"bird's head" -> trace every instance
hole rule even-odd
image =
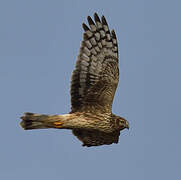
[[[125,119],[121,117],[120,116],[117,120],[118,125],[120,130],[122,130],[126,128],[129,129],[129,122]]]

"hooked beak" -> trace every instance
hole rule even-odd
[[[129,123],[130,122],[126,121],[126,128],[129,129]]]

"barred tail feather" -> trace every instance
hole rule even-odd
[[[61,124],[60,120],[60,116],[54,115],[47,115],[31,113],[25,113],[24,116],[21,117],[22,121],[20,123],[21,127],[26,130],[39,129],[56,128],[62,128],[60,127],[56,127],[56,125],[57,121],[60,125]]]

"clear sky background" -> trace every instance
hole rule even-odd
[[[41,179],[45,180],[98,179],[108,180],[112,179],[125,180],[160,180],[181,179],[181,97],[181,25],[180,21],[181,15],[181,0],[114,0],[110,1],[86,0],[0,0],[0,114],[1,118],[0,133],[0,179],[4,180]],[[88,148],[82,147],[80,142],[67,130],[47,130],[25,131],[19,127],[20,117],[23,112],[31,112],[53,114],[70,112],[70,80],[82,37],[82,22],[86,22],[86,17],[95,12],[105,15],[111,29],[115,29],[119,44],[120,68],[120,80],[113,106],[113,112],[126,118],[130,123],[130,130],[124,130],[121,134],[119,144]]]

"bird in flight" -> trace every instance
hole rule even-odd
[[[20,124],[25,130],[54,128],[61,129],[70,129],[79,140],[84,143],[81,145],[89,147],[92,146],[108,145],[114,143],[118,143],[119,139],[120,131],[126,128],[129,129],[129,122],[123,118],[112,113],[112,105],[119,78],[118,55],[118,47],[116,35],[114,30],[110,31],[106,20],[104,16],[100,19],[96,12],[94,15],[94,22],[90,16],[87,17],[89,27],[84,22],[82,25],[84,31],[80,49],[76,62],[75,68],[72,74],[71,83],[71,113],[60,115],[48,115],[32,113],[25,113],[21,118],[22,120]]]

